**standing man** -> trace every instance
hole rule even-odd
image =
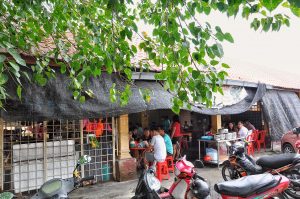
[[[178,115],[174,115],[173,118],[173,122],[171,128],[171,136],[173,147],[173,158],[174,160],[178,158],[180,154],[180,151],[179,144],[176,143],[180,143],[180,140],[182,136],[181,133],[181,127],[179,117]]]
[[[160,134],[157,127],[154,127],[150,130],[152,130],[153,138],[152,136],[151,142],[148,149],[149,149],[154,152],[147,152],[145,153],[145,157],[148,162],[153,162],[153,166],[156,166],[156,163],[159,162],[163,162],[165,161],[167,152],[165,143],[164,139]]]
[[[170,130],[171,123],[168,117],[169,116],[166,116],[162,118],[163,120],[162,124],[164,132],[168,134],[169,134]]]
[[[160,135],[164,138],[164,141],[166,146],[167,156],[173,156],[173,147],[171,139],[169,135],[165,133],[165,132],[162,126],[160,126],[158,127]]]

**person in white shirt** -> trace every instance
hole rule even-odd
[[[242,121],[239,121],[238,124],[238,130],[239,128],[238,134],[240,138],[246,138],[247,137],[249,133],[248,134],[248,130],[244,125]]]
[[[166,158],[167,155],[165,142],[163,137],[160,135],[157,127],[155,127],[152,129],[153,135],[149,148],[153,150],[153,152],[147,152],[145,153],[145,157],[148,162],[153,162],[153,166],[157,165],[156,164],[156,162],[164,162]]]

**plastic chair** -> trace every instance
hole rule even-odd
[[[258,151],[257,142],[259,135],[259,131],[258,130],[254,130],[252,134],[253,134],[252,136],[253,142],[253,146],[255,152],[255,147]]]
[[[167,161],[168,169],[169,172],[173,172],[174,174],[174,163],[173,156],[167,156],[166,161]]]
[[[247,154],[250,155],[254,155],[254,140],[253,142],[254,133],[252,133],[248,136],[247,136],[246,140],[248,143],[247,150]]]
[[[258,139],[256,143],[257,143],[257,147],[259,153],[261,148],[262,143],[263,145],[266,153],[266,144],[265,142],[266,130],[261,130],[260,132],[259,130],[259,135]]]
[[[164,179],[165,179],[169,180],[170,178],[168,167],[167,161],[163,161],[165,162],[157,162],[156,165],[156,176],[160,181],[160,182]]]

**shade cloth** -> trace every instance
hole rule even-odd
[[[278,90],[268,90],[263,98],[262,97],[264,115],[269,123],[271,130],[271,136],[272,140],[276,140],[276,141],[281,139],[282,135],[296,127],[300,127],[300,100],[296,93],[288,91]]]
[[[56,78],[49,80],[45,86],[41,87],[24,80],[23,81],[22,101],[20,101],[16,95],[16,88],[15,84],[8,84],[6,89],[11,97],[5,104],[5,110],[1,110],[1,117],[7,121],[37,121],[53,119],[71,119],[94,118],[107,117],[140,112],[147,110],[168,109],[172,108],[172,100],[173,95],[164,89],[162,85],[156,81],[135,81],[131,87],[132,91],[132,95],[127,106],[122,106],[118,103],[111,103],[109,95],[109,90],[115,82],[117,89],[124,89],[126,82],[116,74],[111,75],[103,73],[100,78],[91,78],[88,86],[94,93],[96,97],[87,99],[85,103],[81,103],[73,99],[72,94],[69,88],[69,78],[65,75],[57,73]],[[259,84],[257,88],[245,88],[247,96],[236,104],[218,109],[211,109],[194,106],[193,105],[191,111],[210,115],[221,114],[237,114],[247,111],[252,105],[262,98],[266,90],[265,84]],[[145,102],[140,94],[139,89],[146,89],[150,90],[151,99],[149,103]]]

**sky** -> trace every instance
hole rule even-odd
[[[224,32],[230,32],[234,38],[235,42],[233,44],[226,42],[222,43],[225,55],[224,56],[223,61],[232,65],[237,65],[241,68],[243,64],[250,65],[255,65],[256,68],[263,67],[269,70],[276,69],[274,70],[300,75],[300,18],[296,17],[289,12],[287,13],[290,17],[291,26],[289,27],[283,26],[279,32],[274,32],[270,31],[266,33],[259,30],[255,31],[250,28],[251,20],[244,19],[238,16],[235,18],[228,18],[226,15],[219,12],[213,12],[208,16],[197,16],[197,20],[205,22],[207,21],[213,26],[219,25]],[[151,32],[150,28],[140,21],[139,26],[143,31],[145,30]]]
[[[227,42],[222,44],[225,52],[224,61],[228,61],[230,63],[248,63],[276,70],[290,72],[300,75],[300,18],[295,17],[290,14],[291,20],[291,26],[289,27],[284,26],[279,32],[267,32],[267,33],[250,29],[250,22],[240,17],[234,18],[229,18],[223,14],[216,12],[207,17],[198,17],[200,21],[205,20],[209,21],[213,25],[218,25],[222,28],[223,32],[230,32],[234,38],[235,41],[233,45]]]

